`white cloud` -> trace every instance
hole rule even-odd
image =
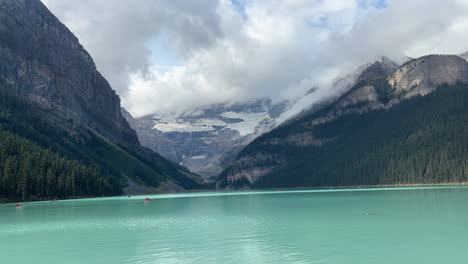
[[[468,17],[468,0],[388,0],[383,10],[381,0],[242,0],[242,12],[228,0],[165,0],[143,1],[119,0],[83,0],[79,1],[43,0],[48,6],[79,38],[95,59],[99,68],[122,97],[124,105],[135,115],[155,113],[180,113],[192,108],[208,104],[226,102],[238,102],[258,97],[268,96],[276,100],[297,97],[315,85],[322,87],[311,101],[315,101],[334,92],[327,90],[331,79],[376,56],[385,55],[392,57],[406,55],[415,57],[431,53],[460,53],[468,49]],[[153,60],[151,43],[163,34],[167,37],[169,46],[180,62],[176,65],[160,65]]]
[[[208,0],[187,1],[183,0],[153,0],[149,1],[137,0],[86,0],[74,1],[52,0],[42,0],[51,11],[66,25],[75,33],[85,47],[92,55],[99,69],[109,81],[114,89],[125,99],[128,88],[130,75],[136,73],[145,74],[154,62],[151,60],[152,44],[161,34],[165,34],[180,57],[189,57],[198,50],[211,47],[220,33],[216,1]]]

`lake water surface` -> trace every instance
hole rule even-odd
[[[20,209],[16,209],[14,204],[0,205],[0,263],[68,264],[121,263],[337,263],[466,263],[468,258],[468,187],[448,187],[442,188],[370,189],[362,190],[219,193],[206,193],[148,196],[152,199],[145,205],[142,197],[126,197],[27,203]]]

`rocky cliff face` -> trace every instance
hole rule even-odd
[[[458,56],[432,55],[423,57],[407,62],[388,78],[388,83],[394,88],[397,93],[403,94],[406,99],[418,95],[424,95],[434,90],[438,85],[445,84],[453,84],[458,81],[468,81],[468,64],[465,60]]]
[[[138,145],[138,138],[121,114],[120,109],[120,99],[97,70],[91,57],[81,45],[76,37],[38,0],[0,0],[0,78],[13,87],[22,95],[34,102],[43,109],[79,124],[86,126],[113,142],[128,147]]]
[[[457,82],[468,82],[468,63],[459,56],[440,56],[432,55],[409,61],[397,69],[393,63],[383,60],[367,65],[367,68],[356,70],[360,73],[354,79],[356,85],[334,101],[301,115],[291,121],[256,140],[241,151],[239,155],[229,168],[223,171],[218,182],[218,187],[236,187],[240,183],[244,186],[252,186],[261,180],[265,182],[265,178],[284,168],[288,168],[287,157],[296,154],[292,153],[288,154],[286,150],[295,147],[304,149],[321,148],[338,138],[331,134],[339,132],[332,130],[333,133],[323,133],[334,121],[353,114],[361,115],[379,109],[387,109],[407,99],[420,95],[425,95],[435,90],[441,84],[453,84]]]

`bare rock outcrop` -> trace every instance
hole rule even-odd
[[[468,62],[458,56],[450,55],[429,55],[407,62],[388,78],[388,82],[396,91],[396,93],[403,94],[406,99],[418,95],[426,95],[442,84],[452,84],[460,81],[464,82],[468,81]]]

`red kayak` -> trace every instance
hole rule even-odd
[[[144,199],[145,202],[149,202],[150,199],[148,197]]]
[[[16,207],[22,207],[23,206],[22,203],[18,203],[17,202]]]

